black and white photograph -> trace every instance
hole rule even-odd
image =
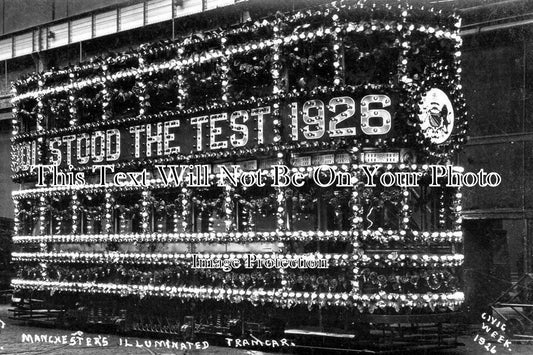
[[[0,0],[0,355],[136,355],[229,354],[233,355],[320,354],[533,354],[533,0]]]

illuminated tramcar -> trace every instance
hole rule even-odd
[[[20,301],[13,317],[28,320],[27,304],[36,299],[45,300],[52,319],[69,325],[108,324],[126,331],[201,338],[217,334],[231,338],[292,339],[298,344],[325,345],[325,337],[336,336],[335,347],[379,346],[407,330],[391,324],[433,323],[439,329],[455,315],[463,302],[459,271],[462,263],[461,194],[458,188],[431,183],[431,165],[450,165],[465,139],[466,115],[460,83],[460,44],[456,16],[418,7],[364,2],[325,5],[161,44],[148,44],[129,52],[23,78],[14,84],[14,131],[12,155],[13,179],[21,185],[14,193],[15,227],[13,261],[19,265],[18,277],[11,282]],[[412,184],[391,183],[389,176],[417,176]],[[277,165],[288,183],[275,185]],[[347,177],[340,183],[329,179],[336,174]],[[441,336],[431,344],[447,347]]]

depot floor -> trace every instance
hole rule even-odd
[[[145,339],[127,337],[128,343],[135,346],[126,348],[123,336],[121,346],[119,337],[114,335],[78,333],[79,337],[83,338],[84,344],[71,346],[62,344],[63,339],[70,339],[73,332],[68,330],[30,326],[8,319],[8,305],[0,305],[0,320],[5,323],[4,329],[0,329],[0,355],[16,354],[29,355],[47,354],[52,355],[67,355],[71,354],[90,355],[135,355],[140,354],[163,355],[200,354],[224,354],[235,355],[239,354],[254,355],[267,354],[262,352],[231,348],[210,346],[204,350],[181,350],[150,347],[136,348],[134,343],[143,344]],[[469,354],[491,354],[490,349],[494,346],[493,354],[533,354],[533,343],[527,344],[518,344],[514,343],[508,348],[496,343],[490,343],[488,350],[474,341],[475,334],[483,335],[482,331],[473,329],[470,335],[460,336],[459,341],[465,345],[455,349],[437,352],[417,352],[421,354],[444,354],[448,355]],[[27,337],[23,343],[22,334],[41,335],[47,335],[60,344],[54,344],[37,342],[31,343]],[[98,337],[98,335],[107,339],[108,346],[94,346],[93,340],[88,347],[85,339]],[[66,335],[66,338],[56,337]],[[275,354],[275,352],[269,352],[268,354]]]

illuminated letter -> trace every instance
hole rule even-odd
[[[105,152],[104,143],[105,135],[103,131],[95,131],[92,136],[91,145],[91,149],[92,155],[94,162],[101,162],[104,160],[105,156]],[[100,148],[98,156],[97,154],[97,140],[100,139]]]
[[[270,111],[270,106],[266,106],[264,107],[257,108],[251,110],[251,115],[253,116],[257,116],[257,144],[263,144],[264,142],[263,131],[264,133],[264,115],[266,114],[270,114],[271,110]]]
[[[59,148],[61,145],[61,139],[60,137],[50,138],[49,145],[50,153],[52,154],[50,157],[50,161],[52,165],[59,165],[61,164],[62,156],[61,150]],[[54,147],[54,146],[57,142],[58,144],[58,148]]]
[[[216,122],[221,121],[227,120],[227,113],[221,113],[219,114],[215,114],[210,116],[210,149],[214,150],[217,149],[225,149],[228,145],[227,141],[216,141],[216,137],[222,133],[222,129],[220,127],[216,127]]]
[[[244,110],[239,110],[241,111],[236,111],[231,114],[230,119],[230,126],[233,131],[242,133],[242,138],[236,138],[236,134],[232,134],[230,138],[231,144],[235,147],[240,147],[245,146],[248,142],[248,138],[249,134],[248,131],[248,127],[244,124],[240,124],[236,123],[237,119],[242,118],[242,122],[245,123],[249,120],[248,112]]]
[[[175,134],[169,132],[171,128],[175,128],[180,126],[180,121],[178,120],[173,120],[171,121],[164,122],[164,154],[167,155],[175,154],[180,153],[180,146],[178,146],[170,147],[170,141],[171,141],[175,138]]]
[[[391,114],[387,110],[381,109],[370,109],[370,104],[375,103],[381,103],[383,108],[391,105],[391,100],[388,96],[384,95],[366,95],[361,101],[361,127],[364,134],[371,135],[381,135],[385,134],[389,132],[391,128]],[[382,117],[382,126],[370,126],[370,117]]]
[[[111,129],[106,131],[106,155],[107,161],[113,161],[117,160],[120,156],[120,150],[121,152],[120,143],[120,131],[117,129]],[[113,138],[115,138],[114,150],[114,154],[112,151],[113,151],[113,147],[112,142]]]
[[[351,117],[355,114],[355,103],[353,99],[349,97],[338,97],[330,100],[329,104],[329,108],[334,114],[336,111],[336,106],[341,105],[347,106],[346,110],[340,113],[331,119],[329,123],[329,133],[330,137],[334,137],[351,136],[356,135],[356,128],[354,127],[337,128],[337,125],[343,121]]]
[[[152,125],[148,124],[146,127],[146,156],[150,158],[152,151],[152,146],[154,143],[157,144],[157,155],[162,155],[163,151],[163,123],[157,123],[157,133],[152,135]]]
[[[208,116],[198,116],[200,117],[195,117],[191,118],[191,124],[193,124],[197,125],[196,132],[196,142],[197,140],[196,147],[195,147],[197,151],[202,151],[202,136],[203,132],[202,127],[203,124],[208,122]]]
[[[325,120],[324,103],[320,100],[309,100],[304,103],[302,111],[303,111],[303,122],[308,125],[303,128],[303,134],[306,139],[317,139],[321,138],[324,134],[325,130]],[[316,125],[317,129],[313,131],[308,127],[312,125]],[[316,115],[310,115],[310,111],[313,109],[317,111]]]
[[[72,163],[71,159],[72,155],[72,140],[73,142],[76,138],[76,136],[74,135],[67,135],[69,136],[64,136],[62,139],[62,141],[67,143],[66,146],[67,146],[66,151],[66,156],[67,164],[70,166]]]
[[[145,131],[145,130],[144,126],[134,126],[129,128],[130,133],[134,133],[135,135],[135,139],[134,137],[135,143],[135,157],[138,158],[140,157],[140,139],[141,133]]]

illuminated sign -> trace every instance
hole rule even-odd
[[[336,96],[320,99],[298,100],[282,103],[279,107],[273,102],[253,107],[237,107],[233,109],[186,116],[175,116],[162,122],[153,122],[46,138],[44,144],[48,151],[49,163],[65,168],[124,161],[135,159],[165,157],[241,148],[254,148],[275,143],[280,140],[284,143],[291,144],[304,141],[328,141],[332,139],[364,136],[368,138],[389,136],[392,132],[395,103],[391,96],[380,94],[370,94],[358,99],[348,96]],[[13,144],[14,165],[14,172],[25,171],[38,160],[38,150],[35,140]],[[276,138],[275,127],[279,126],[280,136]],[[279,109],[279,119],[274,115]]]

